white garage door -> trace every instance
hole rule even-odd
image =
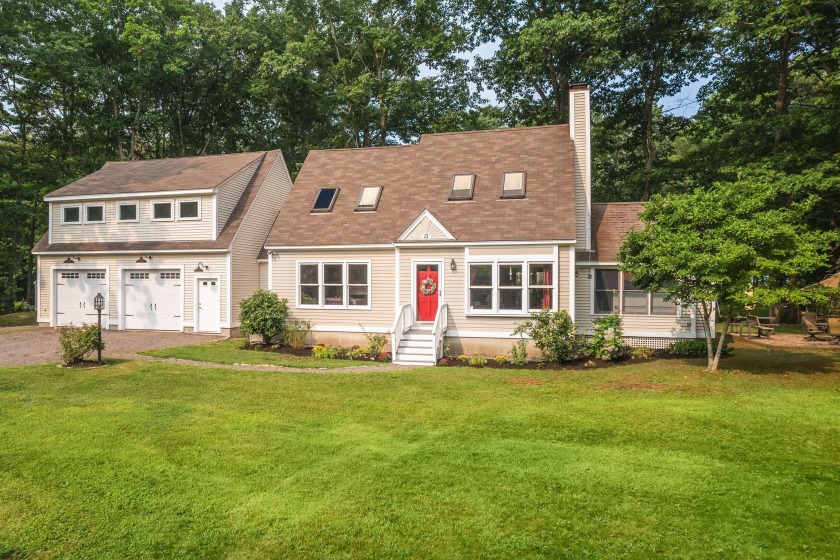
[[[77,325],[96,323],[98,314],[94,308],[94,297],[101,292],[107,303],[108,289],[105,270],[68,270],[56,272],[56,321],[58,326]],[[103,311],[103,322],[107,327],[107,311]]]
[[[181,273],[176,270],[155,270],[153,271],[125,271],[124,276],[125,319],[124,324],[126,329],[165,330],[181,330]]]

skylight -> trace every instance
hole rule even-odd
[[[382,186],[369,186],[363,188],[356,209],[358,211],[371,211],[376,210],[382,190]]]
[[[311,211],[314,212],[330,212],[337,198],[339,192],[339,188],[321,188],[317,196],[313,207]]]
[[[468,200],[472,199],[475,176],[474,174],[462,174],[453,176],[449,200]]]
[[[525,190],[526,176],[525,172],[508,172],[503,173],[502,192],[501,196],[504,198],[523,198],[525,195]]]

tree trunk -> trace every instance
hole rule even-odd
[[[712,334],[710,331],[710,318],[713,307],[706,302],[700,302],[702,308],[704,335],[705,335],[707,350],[707,361],[710,369],[713,359],[713,339]]]
[[[654,163],[655,153],[653,126],[653,114],[654,96],[646,91],[644,103],[644,125],[643,152],[645,167],[645,176],[642,197],[642,201],[648,201],[652,194],[652,172]]]

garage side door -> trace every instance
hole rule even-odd
[[[161,330],[181,330],[181,276],[179,271],[173,270],[153,271],[126,271],[124,279],[125,316],[124,323],[126,329]]]
[[[97,293],[102,293],[107,299],[108,293],[107,278],[104,270],[74,270],[56,272],[56,320],[58,326],[93,324],[97,322],[97,313],[94,308],[93,301]],[[107,311],[105,315],[107,319]]]

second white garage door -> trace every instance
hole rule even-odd
[[[152,271],[125,271],[123,280],[125,308],[125,318],[124,325],[126,329],[163,330],[180,330],[182,309],[181,296],[181,273],[176,270],[154,270]]]

